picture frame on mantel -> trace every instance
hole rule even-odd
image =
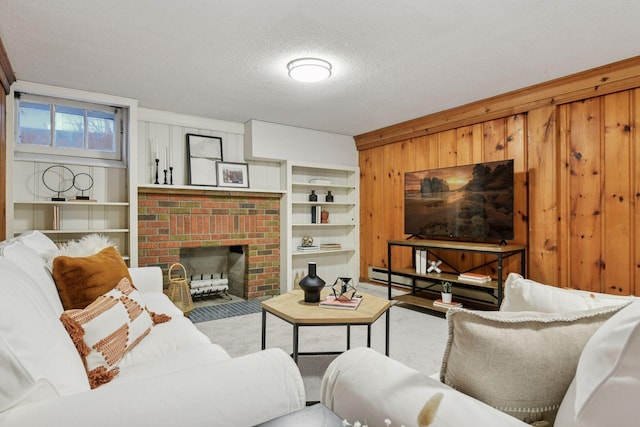
[[[249,184],[248,163],[226,162],[220,161],[216,163],[217,169],[217,178],[218,186],[227,187],[237,187],[248,188]]]
[[[223,160],[222,139],[221,137],[202,135],[187,133],[186,138],[188,166],[188,173],[189,185],[218,186],[216,170],[217,172],[216,163]]]

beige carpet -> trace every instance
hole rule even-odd
[[[447,336],[446,320],[394,304],[390,312],[390,357],[424,373],[430,375],[439,371]],[[251,314],[206,322],[196,323],[196,327],[208,336],[213,342],[221,345],[234,357],[261,350],[261,313]],[[299,352],[330,351],[343,351],[346,347],[346,327],[333,326],[329,327],[300,327]],[[321,379],[325,369],[334,356],[300,356],[299,365],[304,378],[307,401],[319,401]],[[266,343],[267,347],[280,347],[291,354],[293,346],[292,341],[293,329],[291,325],[267,313],[267,328]],[[384,354],[384,316],[372,326],[372,348]],[[353,326],[351,330],[351,347],[366,346],[366,326]],[[374,285],[360,285],[358,289],[365,293],[370,293],[386,297],[386,288]]]

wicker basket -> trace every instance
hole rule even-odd
[[[192,300],[185,267],[181,263],[176,263],[171,265],[168,271],[168,275],[169,285],[167,294],[170,299],[187,317],[193,309],[194,305]],[[178,268],[182,269],[182,277],[172,277],[172,272],[174,268]]]

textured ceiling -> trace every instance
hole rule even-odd
[[[355,135],[488,97],[585,70],[640,54],[640,1],[634,0],[339,0],[306,1],[302,0],[0,0],[0,34],[18,79],[139,99],[142,107],[237,122],[254,119],[350,135]],[[286,64],[293,58],[316,55],[333,63],[333,77],[315,85],[296,82],[287,77]]]

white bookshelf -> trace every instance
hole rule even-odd
[[[284,181],[286,192],[282,199],[281,235],[283,252],[281,259],[281,291],[285,292],[293,289],[293,283],[296,273],[306,275],[309,262],[317,262],[317,273],[329,286],[339,277],[350,277],[357,283],[359,263],[359,167],[340,166],[292,161],[283,163],[281,176]],[[317,246],[328,243],[340,243],[341,249],[323,250],[312,252],[302,252],[297,250],[304,236],[311,236]],[[329,213],[328,223],[311,223],[311,208],[317,205]],[[312,190],[317,194],[317,202],[308,201]],[[330,190],[335,201],[326,203],[325,198]],[[328,183],[313,183],[312,180],[324,180]]]

